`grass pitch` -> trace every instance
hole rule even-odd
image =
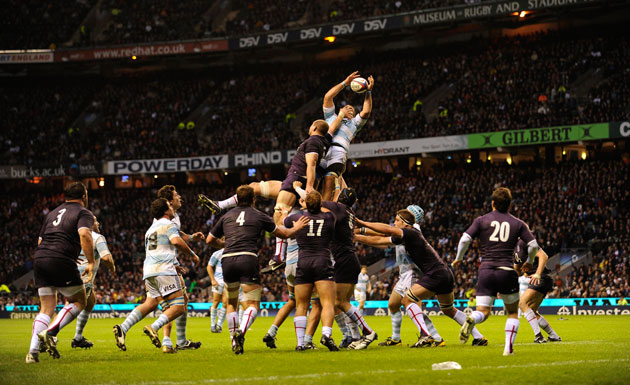
[[[559,343],[533,344],[533,334],[528,323],[522,318],[513,356],[502,357],[505,317],[493,316],[478,328],[491,341],[488,347],[461,346],[457,338],[459,327],[447,317],[434,317],[434,322],[448,346],[441,348],[409,349],[406,345],[416,342],[415,328],[409,319],[404,318],[402,330],[403,347],[381,347],[376,345],[391,333],[390,317],[367,317],[367,321],[379,333],[379,339],[364,351],[330,352],[322,346],[318,351],[294,352],[295,339],[291,317],[279,330],[277,350],[270,350],[261,341],[273,318],[258,318],[246,336],[245,355],[236,356],[231,352],[228,333],[210,334],[208,318],[189,318],[188,323],[188,338],[204,342],[201,349],[168,355],[153,347],[141,329],[153,320],[145,319],[131,329],[127,336],[127,352],[120,352],[114,344],[112,326],[123,319],[91,319],[83,334],[96,345],[90,350],[75,350],[70,348],[70,340],[75,332],[73,323],[60,332],[58,348],[62,359],[54,360],[46,354],[40,354],[40,364],[28,365],[23,362],[28,348],[32,322],[28,320],[0,320],[0,384],[115,384],[154,383],[167,385],[188,384],[249,384],[280,383],[303,384],[418,384],[423,383],[482,384],[579,384],[586,383],[609,384],[630,384],[630,316],[571,316],[561,322],[556,315],[546,317],[564,341]],[[461,364],[462,370],[432,371],[431,364],[444,361],[455,361]],[[340,333],[335,329],[334,339],[340,343]],[[314,338],[319,341],[321,328]]]

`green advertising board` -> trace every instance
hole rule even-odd
[[[609,129],[610,123],[598,123],[594,124],[550,127],[503,131],[488,133],[471,134],[467,135],[468,139],[468,149],[474,149],[532,145],[551,143],[571,142],[605,139],[610,137]]]

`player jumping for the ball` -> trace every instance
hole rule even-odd
[[[324,180],[322,190],[322,199],[325,201],[331,201],[338,196],[341,190],[346,187],[343,181],[342,175],[346,167],[347,156],[351,142],[367,121],[370,116],[372,109],[372,97],[371,92],[374,85],[374,80],[371,75],[368,79],[368,84],[362,109],[360,113],[356,115],[356,110],[352,105],[348,104],[340,109],[346,117],[343,120],[340,128],[333,137],[331,146],[320,165],[325,171]],[[351,74],[342,82],[332,87],[325,95],[323,101],[323,110],[325,121],[332,125],[337,116],[335,110],[334,99],[344,88],[349,87],[352,81],[360,76],[357,70]]]

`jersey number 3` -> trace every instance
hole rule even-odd
[[[499,223],[498,221],[492,221],[490,226],[494,228],[493,232],[489,238],[490,241],[498,242],[499,240],[502,242],[507,242],[509,238],[510,230],[510,226],[509,222],[503,222]]]
[[[52,222],[53,226],[58,226],[60,224],[62,217],[65,213],[67,209],[61,209],[55,221]]]

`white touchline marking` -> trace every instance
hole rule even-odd
[[[182,381],[161,381],[139,382],[135,384],[179,385],[196,384],[202,383],[207,384],[214,384],[244,382],[274,381],[307,379],[312,378],[318,378],[326,376],[357,376],[387,374],[394,374],[404,372],[428,372],[433,370],[429,367],[425,368],[414,368],[391,370],[381,370],[346,372],[329,372],[294,375],[261,376],[255,377],[247,377]],[[558,366],[584,364],[595,364],[625,362],[630,362],[630,358],[625,358],[621,359],[580,360],[532,363],[508,365],[490,366],[479,366],[465,367],[461,370],[472,369],[476,370],[497,369],[524,368],[548,366]],[[110,382],[99,385],[104,385],[117,384],[117,382]]]

